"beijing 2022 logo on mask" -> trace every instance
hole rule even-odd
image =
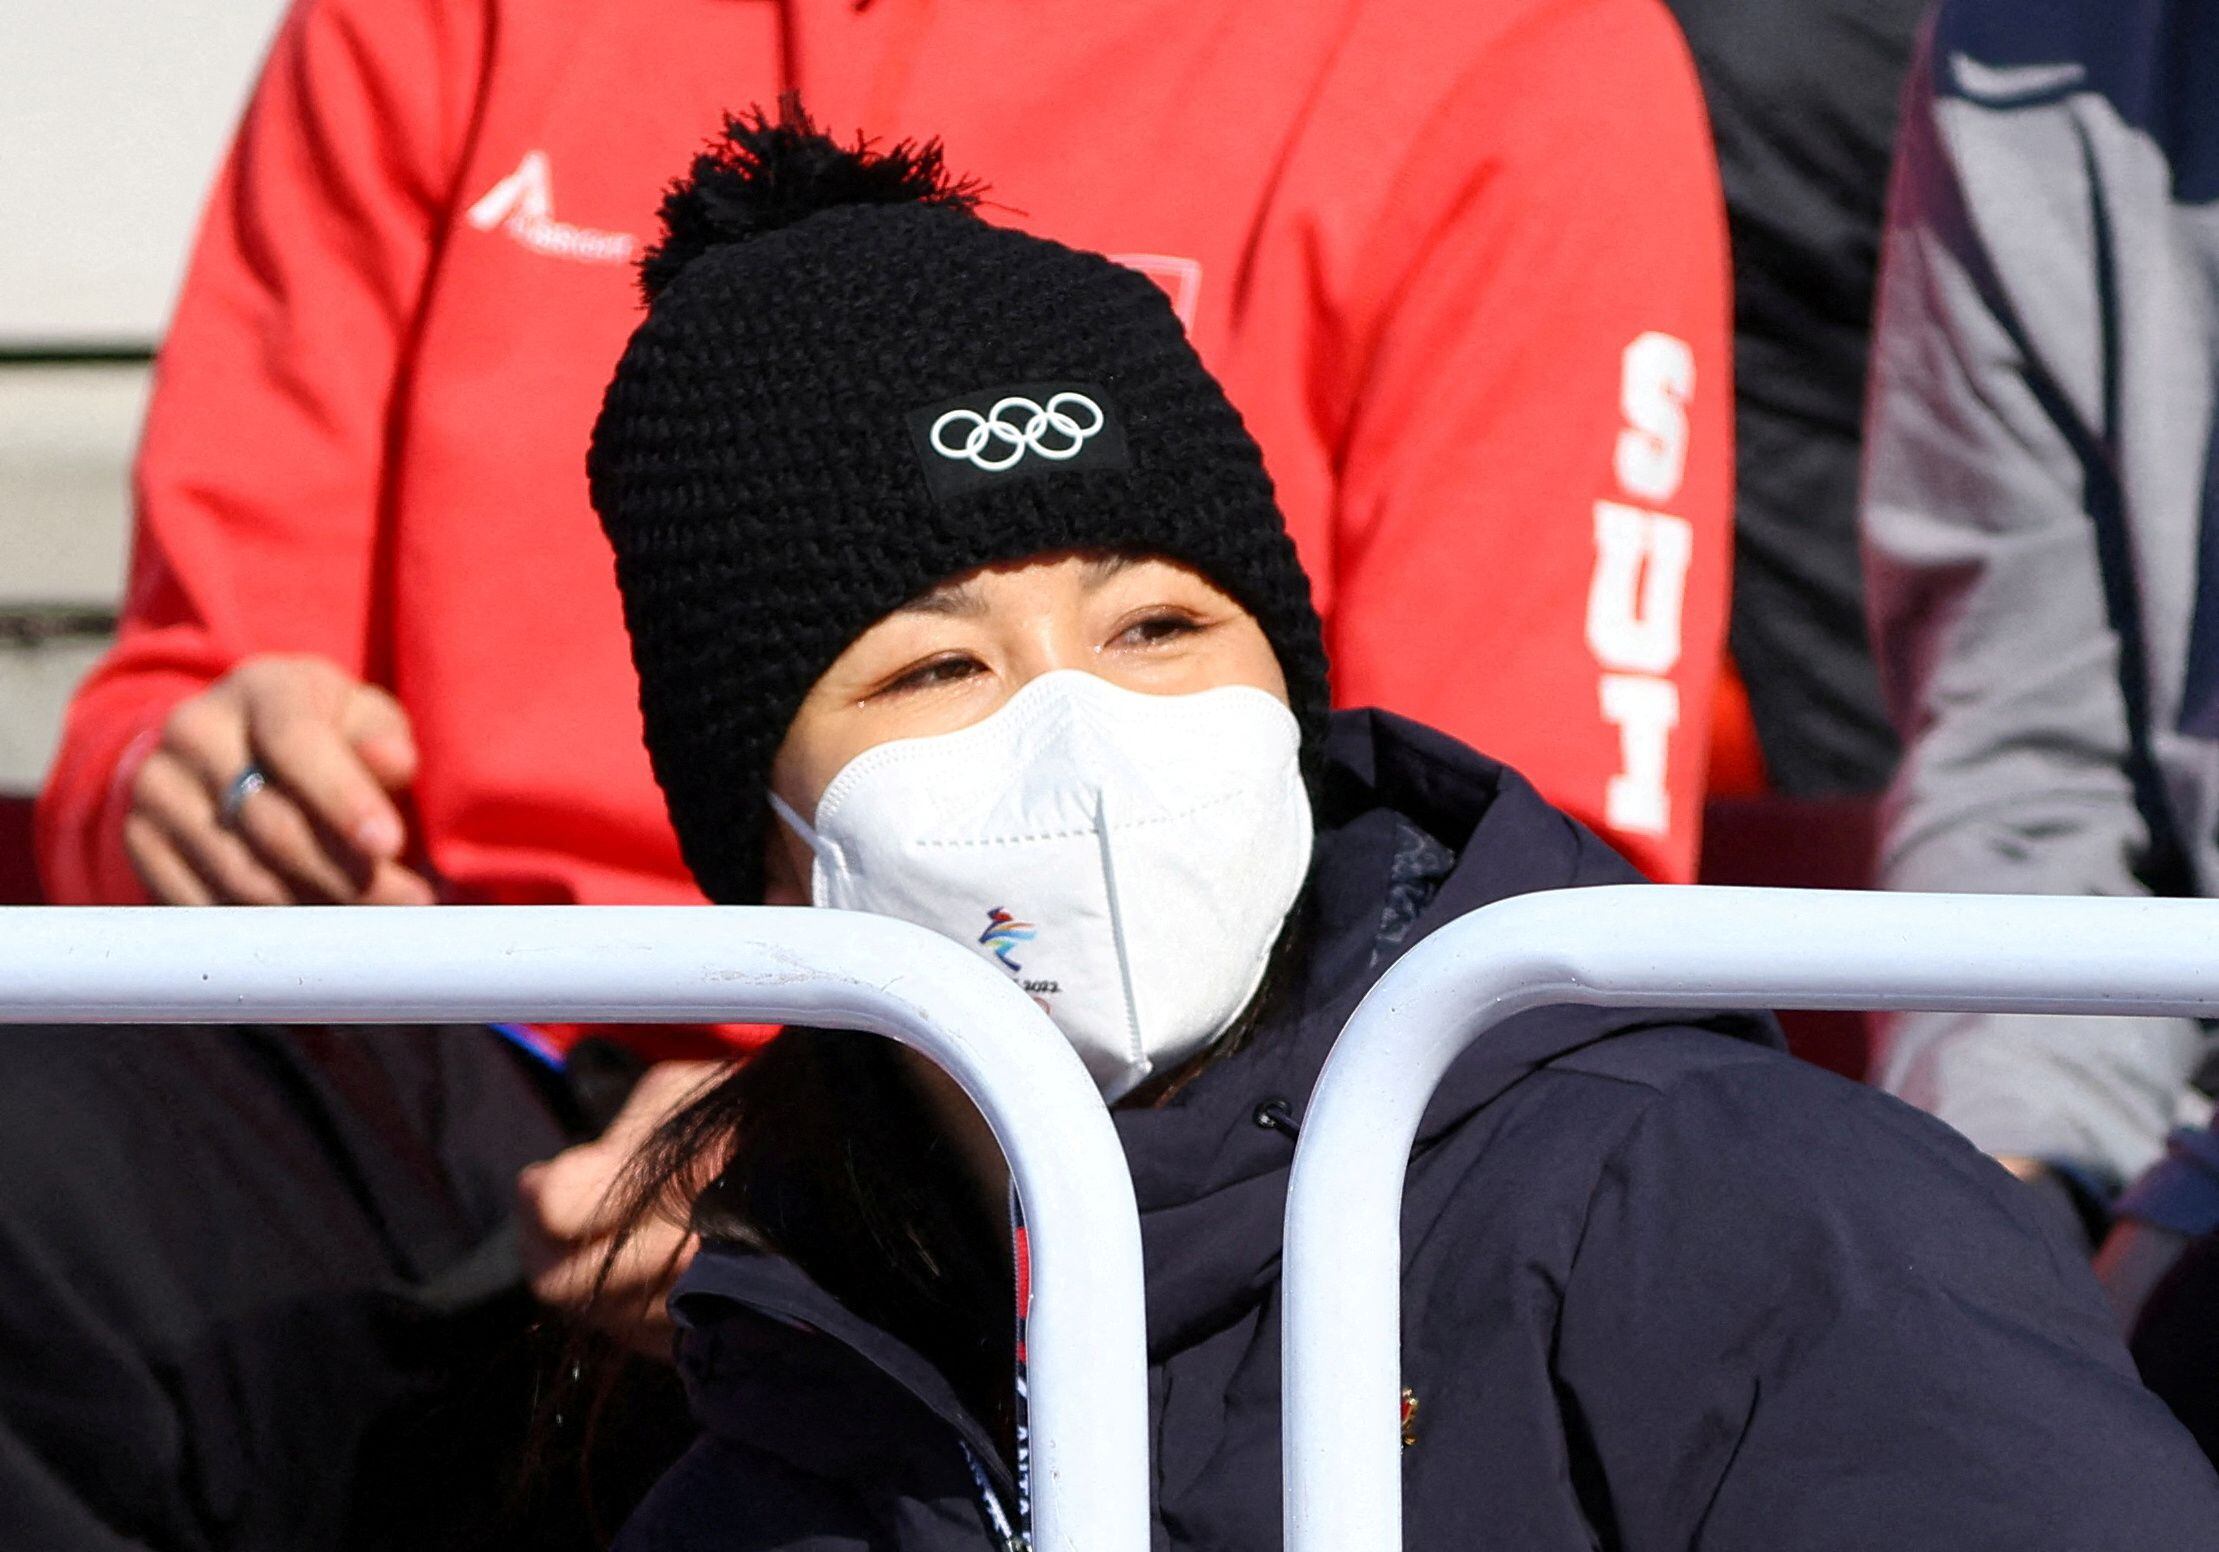
[[[1023,966],[1014,957],[1015,950],[1038,937],[1038,929],[1031,923],[1019,920],[1007,908],[995,907],[989,910],[987,928],[979,935],[978,942],[989,949],[1018,982],[1021,988],[1038,1000],[1060,992],[1060,984],[1052,980],[1027,980],[1022,975]]]
[[[908,424],[927,483],[939,502],[1002,483],[1072,471],[1127,468],[1129,459],[1121,424],[1110,397],[1096,385],[1077,383],[1023,383],[996,387],[927,406],[910,415]]]
[[[1022,973],[1022,966],[1014,957],[1014,950],[1020,945],[1037,937],[1037,929],[1030,924],[1016,919],[1006,908],[994,907],[988,913],[988,926],[979,938],[980,944],[990,948],[999,961],[1015,975]]]

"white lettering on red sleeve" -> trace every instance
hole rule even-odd
[[[1606,785],[1604,816],[1610,827],[1629,833],[1664,834],[1670,829],[1670,739],[1679,722],[1679,688],[1666,676],[1678,664],[1683,645],[1682,613],[1693,546],[1692,527],[1685,518],[1605,498],[1594,503],[1595,565],[1587,602],[1585,641],[1603,672],[1599,684],[1600,713],[1620,734],[1620,770]],[[1651,331],[1639,335],[1623,352],[1619,403],[1624,422],[1615,444],[1613,470],[1623,495],[1659,505],[1677,496],[1684,477],[1694,376],[1693,352],[1677,337]]]
[[[1689,438],[1688,410],[1694,386],[1694,363],[1691,349],[1677,337],[1651,331],[1638,336],[1623,353],[1620,409],[1626,423],[1616,442],[1614,469],[1619,483],[1631,497],[1662,503],[1676,495],[1682,481]]]
[[[1681,613],[1693,541],[1691,525],[1681,518],[1608,501],[1597,501],[1594,510],[1597,558],[1588,600],[1586,639],[1598,662],[1608,668],[1654,674],[1668,673],[1678,661],[1682,644]]]
[[[1679,689],[1671,680],[1644,675],[1604,674],[1599,684],[1603,718],[1619,729],[1621,770],[1606,783],[1605,818],[1612,827],[1632,833],[1666,834],[1670,821],[1668,770],[1671,736],[1679,721]]]

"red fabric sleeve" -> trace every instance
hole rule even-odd
[[[467,127],[480,62],[483,20],[475,5],[416,0],[303,0],[284,23],[206,212],[174,320],[157,362],[154,394],[135,470],[135,546],[117,643],[76,694],[37,815],[42,888],[59,903],[131,903],[145,898],[120,847],[130,769],[170,710],[252,652],[311,651],[375,680],[377,529],[386,490],[388,421],[443,208]]]
[[[1685,882],[1694,870],[1712,692],[1721,660],[1731,547],[1729,304],[1723,209],[1699,89],[1679,35],[1660,6],[1600,2],[1542,8],[1485,55],[1421,134],[1387,205],[1392,229],[1363,271],[1382,278],[1373,338],[1353,387],[1337,521],[1331,638],[1339,703],[1383,705],[1430,723],[1521,769],[1551,799],[1597,829],[1654,878]]]

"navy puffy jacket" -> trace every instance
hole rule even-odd
[[[1405,1458],[1406,1544],[1414,1549],[1929,1549],[2219,1548],[2219,1484],[2189,1438],[2137,1381],[2089,1273],[2000,1169],[1930,1117],[1786,1056],[1769,1021],[1558,1007],[1506,1022],[1458,1061],[1426,1116],[1405,1202],[1405,1379],[1416,1401]],[[1299,1014],[1208,1069],[1165,1106],[1115,1115],[1137,1183],[1147,1259],[1157,1548],[1279,1552],[1279,1235],[1292,1143],[1255,1118],[1268,1100],[1300,1108],[1335,1033],[1384,964],[1436,926],[1493,901],[1530,891],[1633,881],[1628,866],[1504,768],[1397,718],[1360,712],[1335,719],[1315,882],[1320,924]],[[683,1367],[705,1435],[627,1525],[620,1551],[990,1552],[994,1536],[965,1453],[984,1458],[1005,1502],[1010,1486],[986,1436],[931,1367],[775,1256],[710,1245],[674,1294]]]

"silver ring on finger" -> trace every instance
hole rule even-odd
[[[249,761],[227,785],[219,801],[218,811],[220,821],[226,829],[236,829],[245,804],[268,784],[266,776],[258,764]]]

